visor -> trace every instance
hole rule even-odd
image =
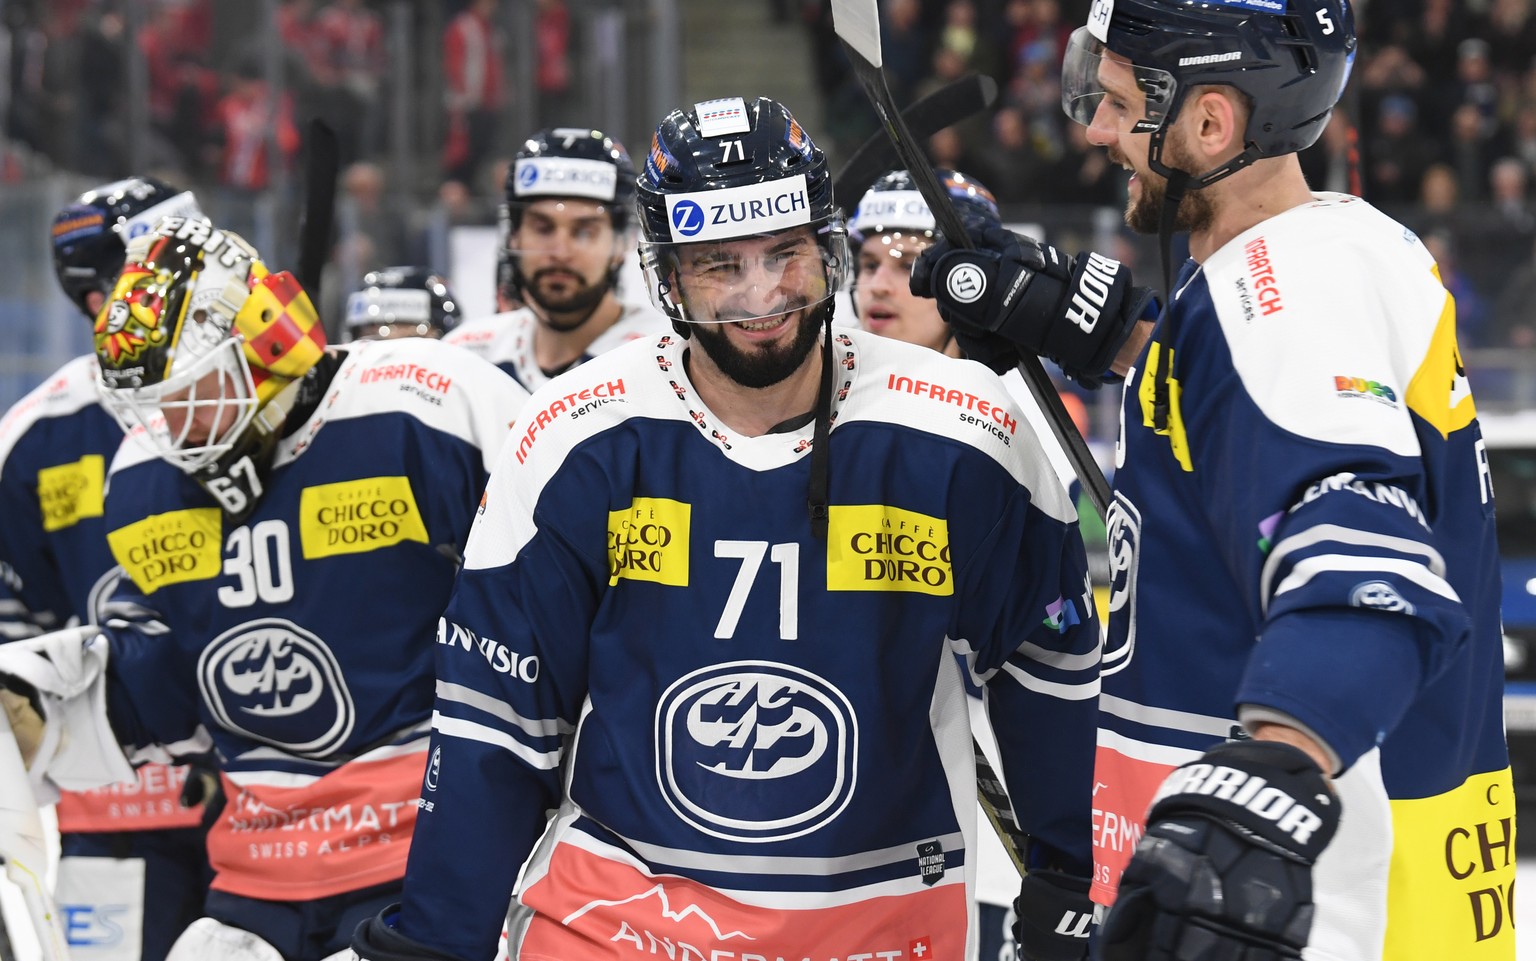
[[[693,243],[639,243],[640,257],[652,302],[671,318],[691,323],[725,323],[770,318],[820,304],[842,289],[849,261],[847,234],[839,216],[815,224],[713,242]]]
[[[1063,109],[1070,118],[1082,125],[1112,133],[1151,133],[1162,127],[1175,100],[1177,83],[1171,74],[1163,70],[1135,65],[1108,52],[1104,44],[1092,35],[1087,27],[1080,27],[1072,35],[1063,61],[1061,91]],[[1104,110],[1099,109],[1107,97],[1109,101]],[[1111,87],[1104,86],[1107,78]]]

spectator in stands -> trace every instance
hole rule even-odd
[[[1376,130],[1369,144],[1366,174],[1366,195],[1377,205],[1405,204],[1416,198],[1424,170],[1434,160],[1433,149],[1418,132],[1418,109],[1414,101],[1405,94],[1393,94],[1383,99],[1379,107]]]
[[[218,133],[221,141],[218,182],[223,223],[238,233],[255,236],[253,209],[258,197],[272,186],[274,166],[290,167],[300,145],[300,136],[293,122],[291,96],[274,97],[255,58],[247,57],[237,63],[229,92],[217,104]],[[274,144],[279,152],[275,158],[271,155]]]
[[[548,118],[567,117],[572,113],[570,101],[572,74],[570,42],[571,38],[571,16],[566,0],[538,0],[533,29],[536,63],[535,75],[539,116]]]
[[[443,60],[448,129],[442,160],[444,176],[471,185],[476,183],[477,170],[495,144],[497,113],[503,101],[502,66],[502,37],[494,19],[498,0],[471,0],[470,5],[451,21],[445,31]]]
[[[379,15],[365,6],[362,0],[332,0],[316,13],[314,23],[318,45],[328,66],[325,75],[324,117],[336,133],[341,163],[346,164],[378,148],[378,109],[379,89],[384,74],[385,58],[383,23]]]
[[[1495,304],[1487,341],[1489,346],[1527,349],[1536,348],[1536,287],[1536,244],[1527,250],[1525,262],[1510,275]]]
[[[1443,286],[1453,297],[1456,310],[1456,325],[1458,345],[1463,348],[1484,346],[1489,333],[1487,329],[1489,314],[1487,301],[1477,287],[1460,268],[1456,241],[1451,229],[1439,228],[1420,236],[1435,259]]]
[[[1531,0],[1494,0],[1487,12],[1489,27],[1487,32],[1490,59],[1495,72],[1503,77],[1517,78],[1530,68],[1532,55],[1536,50],[1536,18],[1532,17]]]
[[[1352,148],[1353,122],[1348,113],[1341,107],[1336,107],[1319,141],[1313,146],[1301,152],[1299,156],[1307,182],[1313,190],[1339,192],[1359,192],[1358,150]]]

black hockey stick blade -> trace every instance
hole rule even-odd
[[[876,0],[831,0],[834,29],[847,50],[853,69],[901,161],[930,208],[939,229],[951,244],[968,250],[972,246],[959,215],[932,170],[931,163],[904,124],[883,75]],[[1036,356],[1021,353],[1018,368],[1101,518],[1106,516],[1110,498],[1109,485]]]
[[[339,149],[335,133],[322,119],[314,118],[309,125],[303,213],[300,228],[300,250],[295,276],[314,304],[319,305],[321,275],[329,254],[334,215],[339,165]]]
[[[989,76],[973,73],[958,78],[908,106],[902,113],[903,121],[916,137],[925,139],[945,128],[990,108],[996,102],[998,91],[996,82]],[[882,131],[874,134],[859,147],[834,177],[833,197],[846,207],[851,208],[878,176],[894,166],[898,159],[888,137]]]

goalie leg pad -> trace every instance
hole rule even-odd
[[[284,961],[280,952],[268,942],[253,933],[228,925],[209,917],[203,917],[193,922],[172,946],[165,961]]]

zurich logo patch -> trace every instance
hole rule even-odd
[[[826,680],[795,667],[772,662],[744,661],[708,666],[678,679],[662,694],[656,716],[657,781],[668,804],[679,818],[711,836],[749,842],[777,841],[809,834],[836,818],[850,801],[856,780],[857,724],[850,701]]]
[[[248,622],[223,633],[205,648],[198,662],[198,681],[205,702],[218,722],[230,730],[307,757],[325,757],[343,746],[352,731],[357,713],[334,654],[321,639],[286,620],[271,618]]]
[[[537,166],[531,164],[523,166],[517,174],[518,183],[521,188],[526,189],[530,188],[536,184],[539,179],[540,174]]]
[[[697,202],[689,200],[683,200],[676,205],[672,212],[672,224],[675,232],[681,236],[688,237],[696,235],[703,229],[705,222],[704,212]]]

